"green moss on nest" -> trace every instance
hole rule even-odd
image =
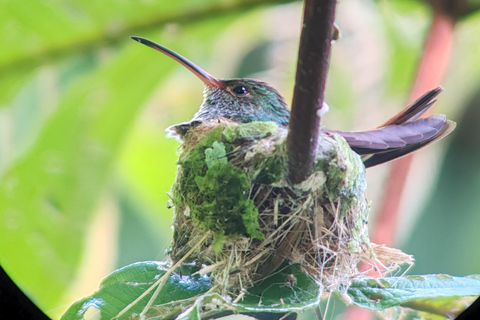
[[[258,221],[258,211],[255,207],[252,200],[248,200],[248,193],[250,185],[245,173],[240,169],[229,163],[222,163],[217,160],[207,170],[205,176],[198,176],[194,179],[198,188],[198,193],[195,197],[202,200],[201,203],[190,204],[191,217],[196,222],[197,226],[206,230],[211,230],[216,233],[218,232],[225,235],[249,235],[256,238],[260,238]]]
[[[265,162],[260,171],[257,175],[254,180],[255,183],[267,184],[271,184],[279,181],[282,179],[284,171],[284,163],[280,157],[271,156],[267,158],[266,157]]]
[[[345,161],[341,158],[339,158],[352,153],[348,145],[344,139],[335,134],[332,137],[328,136],[320,136],[319,145],[322,147],[318,150],[322,153],[317,157],[316,170],[322,171],[326,174],[328,191],[331,199],[335,199],[340,196],[340,192],[345,189],[346,180],[346,176],[352,168],[349,167],[350,161]]]
[[[175,206],[174,237],[171,256],[173,262],[183,259],[188,252],[202,241],[196,253],[189,253],[189,261],[207,265],[215,284],[223,291],[237,294],[240,288],[247,288],[272,273],[285,261],[299,264],[304,271],[322,283],[327,290],[336,290],[347,285],[352,278],[358,275],[357,265],[360,260],[375,259],[375,251],[369,243],[367,226],[368,202],[365,196],[365,182],[364,167],[359,156],[353,152],[343,138],[335,134],[325,132],[321,134],[317,153],[315,169],[311,176],[299,185],[291,185],[283,178],[286,171],[286,142],[287,130],[271,123],[234,124],[230,122],[219,120],[204,123],[191,129],[184,138],[179,161],[179,170],[173,190],[173,197]],[[379,252],[390,253],[383,246]],[[208,229],[208,238],[204,236]]]
[[[173,192],[173,201],[175,206],[179,207],[183,207],[184,201],[185,200],[183,196],[197,190],[197,187],[195,183],[195,176],[204,176],[207,169],[205,162],[205,150],[210,147],[213,143],[221,138],[222,128],[218,128],[211,131],[209,135],[205,135],[199,140],[195,148],[193,148],[181,154],[178,163],[182,169],[182,173],[181,177],[174,187]]]
[[[249,236],[256,239],[263,239],[263,235],[259,228],[258,217],[258,210],[248,196],[251,184],[245,172],[228,162],[227,153],[231,151],[233,146],[225,141],[222,128],[217,128],[204,135],[192,148],[183,152],[179,162],[182,173],[174,188],[174,203],[179,209],[188,206],[191,219],[199,229],[213,231],[215,251],[221,250],[222,239],[226,237]]]
[[[241,140],[252,140],[264,138],[278,131],[278,125],[274,122],[252,122],[236,126],[238,125],[228,126],[226,127],[223,133],[225,140],[230,143]]]

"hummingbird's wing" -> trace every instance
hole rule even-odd
[[[396,148],[390,149],[385,152],[379,152],[372,154],[369,156],[363,156],[363,161],[366,168],[370,167],[399,158],[408,154],[412,152],[444,138],[454,130],[456,123],[450,120],[446,120],[444,127],[435,135],[432,138],[424,139],[416,143],[408,144],[407,146],[400,148]]]
[[[371,167],[403,156],[436,141],[441,139],[450,133],[456,126],[455,122],[446,119],[446,115],[435,115],[425,118],[417,119],[423,114],[437,101],[433,100],[443,89],[439,87],[428,92],[378,128],[369,131],[349,132],[326,130],[324,131],[337,133],[343,137],[354,151],[361,156],[366,167]]]
[[[365,166],[369,167],[377,165],[403,156],[438,140],[449,134],[455,127],[455,122],[446,119],[446,115],[434,115],[427,118],[423,118],[413,121],[408,121],[399,125],[390,125],[372,130],[356,132],[328,131],[336,133],[342,136],[356,153],[362,156]]]

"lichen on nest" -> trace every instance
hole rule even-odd
[[[172,198],[175,210],[173,242],[170,257],[174,263],[182,258],[208,231],[208,237],[186,261],[195,262],[203,266],[203,272],[210,273],[217,291],[223,294],[235,295],[271,274],[285,262],[299,264],[303,270],[317,281],[325,291],[333,291],[348,287],[352,279],[360,274],[357,268],[358,261],[368,262],[373,268],[388,272],[395,269],[404,262],[411,263],[412,258],[398,250],[370,244],[367,227],[369,208],[366,192],[365,169],[359,156],[353,152],[343,138],[333,133],[321,133],[314,171],[310,177],[299,185],[292,185],[287,182],[286,150],[285,141],[287,130],[270,122],[258,122],[239,124],[226,121],[211,121],[193,128],[185,135],[178,162],[179,168],[172,192]]]

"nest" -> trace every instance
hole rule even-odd
[[[357,266],[362,260],[381,272],[390,272],[403,263],[412,263],[412,258],[398,250],[376,245],[370,243],[367,230],[369,206],[365,193],[366,189],[365,169],[359,156],[352,151],[342,137],[332,133],[321,133],[314,172],[307,180],[295,186],[287,182],[286,152],[285,141],[287,130],[272,123],[265,122],[238,124],[223,121],[211,121],[191,129],[184,138],[179,158],[179,169],[172,191],[172,197],[175,210],[173,243],[170,254],[173,263],[189,255],[185,261],[194,262],[202,266],[201,272],[210,274],[217,292],[226,295],[235,296],[272,274],[284,263],[300,264],[302,270],[316,280],[324,291],[344,290],[354,278],[361,274]]]

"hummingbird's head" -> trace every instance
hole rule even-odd
[[[284,126],[288,124],[290,112],[284,99],[274,88],[263,82],[252,79],[218,79],[190,61],[175,52],[152,41],[141,37],[131,37],[132,39],[148,46],[174,59],[188,69],[204,82],[205,86],[204,93],[204,100],[200,108],[191,121],[167,128],[174,135],[178,135],[183,136],[188,130],[190,126],[196,124],[206,121],[224,118],[242,123],[246,123],[254,121],[271,121],[275,122],[279,125]]]
[[[218,86],[206,84],[204,91],[204,100],[199,110],[191,121],[203,121],[215,119],[222,117],[241,123],[246,123],[254,121],[275,121],[278,125],[287,126],[289,118],[289,110],[283,97],[273,88],[264,82],[252,79],[239,78],[241,79],[222,79],[218,80]]]

